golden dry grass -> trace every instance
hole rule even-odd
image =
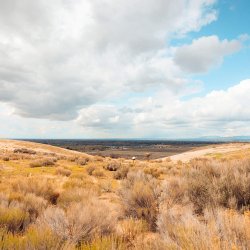
[[[225,153],[221,155],[207,155],[205,159],[194,159],[188,163],[156,160],[138,161],[133,162],[129,160],[94,157],[76,152],[34,143],[7,141],[0,141],[0,249],[131,249],[243,249],[250,249],[250,151],[246,149],[235,152]],[[40,164],[42,162],[53,162],[53,164]],[[34,167],[33,162],[40,162]]]

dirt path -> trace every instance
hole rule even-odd
[[[228,144],[225,144],[216,146],[208,147],[206,148],[193,151],[189,151],[184,153],[179,154],[168,157],[162,158],[162,160],[165,160],[170,159],[174,162],[180,161],[184,162],[188,162],[193,159],[196,158],[203,157],[209,154],[213,154],[224,153],[233,152],[246,149],[250,149],[250,143],[232,143]]]

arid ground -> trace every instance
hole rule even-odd
[[[153,140],[68,140],[54,140],[44,139],[42,140],[35,140],[32,142],[36,142],[56,146],[68,149],[86,153],[92,155],[97,155],[106,157],[132,159],[130,158],[135,157],[140,160],[156,159],[170,156],[197,149],[202,148],[206,146],[217,145],[222,144],[218,142],[187,141],[175,141]]]
[[[0,249],[126,249],[250,249],[250,143],[241,143],[208,145],[182,153],[157,159],[134,160],[122,158],[115,158],[89,155],[85,153],[37,143],[9,140],[0,140]]]

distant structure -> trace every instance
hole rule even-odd
[[[132,156],[133,163],[133,165],[136,159],[135,155],[133,158]]]

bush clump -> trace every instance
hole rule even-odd
[[[121,166],[121,164],[117,162],[112,162],[108,163],[105,167],[104,165],[104,169],[108,170],[109,171],[117,171]]]
[[[63,168],[64,167],[58,167],[56,170],[56,174],[59,175],[65,176],[68,177],[70,176],[72,172],[71,171],[71,170]]]
[[[86,169],[87,173],[90,175],[94,174],[93,173],[97,168],[95,166],[91,165],[90,167],[89,165]]]
[[[250,172],[248,168],[248,164],[243,164],[237,161],[231,162],[222,163],[217,161],[210,161],[202,165],[197,164],[189,172],[186,177],[187,185],[187,193],[190,200],[194,205],[196,213],[202,213],[206,207],[212,207],[221,206],[227,208],[233,208],[239,210],[248,210],[250,207]]]
[[[122,186],[120,193],[124,207],[126,216],[135,218],[140,219],[144,219],[149,225],[152,230],[156,230],[156,222],[158,213],[159,199],[160,193],[159,186],[157,180],[152,177],[141,172],[130,172],[127,177],[127,179],[123,181]]]
[[[120,180],[123,179],[127,178],[128,173],[129,171],[129,167],[127,166],[122,166],[115,172],[114,173],[114,179]]]
[[[30,163],[30,167],[32,168],[41,167],[50,166],[54,166],[57,161],[57,158],[43,158],[45,159],[36,160]]]
[[[77,158],[75,162],[79,165],[82,166],[87,165],[88,161],[89,163],[89,158],[79,158],[78,160]]]
[[[46,178],[40,178],[38,181],[36,177],[29,177],[27,178],[18,179],[12,183],[12,187],[13,191],[25,194],[25,195],[31,193],[43,198],[48,201],[52,204],[56,204],[59,194],[56,190],[56,185],[52,179]]]
[[[94,198],[93,198],[83,203],[74,203],[69,206],[66,210],[59,208],[54,207],[50,207],[45,211],[43,216],[40,221],[50,228],[53,232],[64,239],[74,243],[86,242],[94,238],[94,236],[98,234],[100,237],[114,232],[117,218],[114,214],[106,204]]]
[[[24,148],[17,148],[16,150],[15,148],[13,152],[15,153],[30,154],[36,154],[36,151],[30,149]]]
[[[28,223],[28,214],[24,211],[22,209],[13,207],[14,208],[8,208],[0,207],[0,227],[5,228],[9,232],[16,233],[14,232],[19,232],[23,231]]]
[[[5,161],[9,161],[10,159],[10,157],[6,156],[2,157],[2,160]]]

